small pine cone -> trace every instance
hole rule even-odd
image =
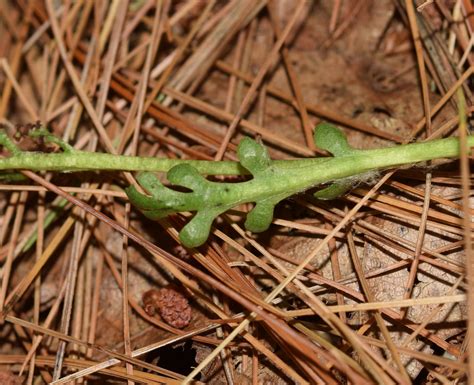
[[[151,316],[152,316],[158,313],[165,322],[174,327],[180,329],[186,327],[191,322],[192,310],[185,296],[175,289],[169,287],[158,290],[152,289],[143,294],[143,303],[145,311]]]

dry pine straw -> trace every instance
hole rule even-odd
[[[348,209],[308,201],[306,195],[291,203],[311,210],[318,219],[304,223],[298,220],[275,219],[275,229],[285,234],[290,228],[301,232],[301,240],[312,233],[325,237],[299,261],[278,249],[278,236],[274,244],[249,236],[233,221],[247,208],[240,208],[227,218],[232,233],[219,223],[209,248],[186,256],[187,261],[178,260],[143,237],[142,224],[130,220],[130,212],[124,208],[123,194],[113,183],[89,183],[61,188],[31,173],[24,173],[38,185],[0,187],[12,191],[5,201],[0,236],[2,272],[0,299],[7,321],[23,339],[24,350],[13,336],[14,352],[0,356],[3,364],[23,364],[26,350],[30,366],[22,365],[30,384],[37,375],[47,382],[66,373],[65,369],[85,369],[62,382],[98,371],[106,375],[134,381],[181,382],[185,376],[160,369],[135,357],[162,346],[191,338],[215,347],[188,378],[204,368],[218,355],[224,358],[220,377],[229,383],[239,383],[241,371],[257,384],[270,364],[279,369],[284,380],[337,383],[329,370],[336,368],[357,383],[363,383],[368,373],[382,383],[409,381],[403,359],[414,357],[437,379],[455,379],[467,371],[462,355],[471,345],[457,345],[425,328],[450,303],[463,302],[472,292],[470,280],[464,281],[464,266],[453,252],[462,247],[462,238],[470,236],[472,223],[462,222],[460,211],[467,213],[469,172],[463,157],[461,178],[428,173],[425,186],[416,187],[384,175],[373,188],[359,188],[341,200]],[[406,2],[408,24],[417,57],[411,72],[419,70],[424,118],[414,123],[410,135],[384,131],[363,120],[352,119],[323,105],[305,102],[300,71],[291,61],[292,47],[283,46],[286,37],[309,32],[300,26],[314,15],[307,2],[296,3],[281,25],[279,18],[287,4],[279,1],[268,6],[266,17],[258,13],[265,2],[229,2],[218,11],[213,0],[198,10],[196,2],[184,0],[179,8],[166,1],[147,1],[131,12],[126,2],[65,4],[58,12],[48,0],[44,3],[2,3],[1,26],[5,40],[0,47],[3,80],[0,107],[0,115],[11,121],[47,119],[57,133],[77,138],[76,147],[96,150],[98,136],[106,152],[122,152],[130,139],[129,153],[208,159],[235,158],[235,132],[251,133],[280,148],[277,157],[314,155],[310,132],[316,119],[328,119],[371,137],[400,142],[424,132],[428,138],[447,134],[457,122],[441,125],[434,120],[473,72],[471,66],[456,78],[432,107],[429,98],[427,67],[431,77],[444,76],[435,63],[426,63],[411,3]],[[196,313],[188,328],[149,315],[141,306],[136,286],[131,286],[136,259],[130,238],[142,245],[175,280],[191,300]],[[124,314],[121,329],[113,343],[100,339],[104,320],[101,316],[101,297],[109,271],[122,294],[118,304]],[[351,9],[334,0],[328,30],[333,32],[320,44],[329,50],[359,28],[355,20],[368,10],[361,0]],[[442,295],[410,298],[417,276],[429,266],[451,271],[456,280],[446,285]],[[40,225],[52,208],[42,199],[36,209],[29,204],[34,194],[52,190],[71,201],[66,218],[53,233]],[[47,284],[37,275],[53,262],[64,264],[70,284],[61,278],[46,319],[39,323],[42,288]],[[270,97],[294,107],[302,130],[289,137],[271,127]],[[377,301],[370,282],[408,267],[404,297]],[[405,257],[370,272],[364,271],[360,253],[367,241]],[[173,336],[158,335],[159,342],[133,351],[131,345],[139,323],[129,306],[143,319]],[[251,59],[258,33],[265,38],[265,21],[275,38],[254,76],[243,62]],[[228,87],[221,100],[198,91],[214,82],[210,72],[229,75]],[[458,362],[419,351],[408,344],[418,336],[458,358]],[[35,215],[39,233],[35,251],[20,259],[24,240],[33,232],[28,223]],[[432,191],[440,182],[462,187],[462,203]],[[332,279],[312,265],[328,246],[331,251]],[[275,62],[286,68],[289,85],[286,90],[267,81],[275,70]],[[420,229],[414,239],[405,239],[387,229],[397,222]],[[338,261],[343,259],[341,244],[348,244],[354,271],[343,275]],[[331,333],[344,336],[348,345],[344,348],[312,331],[323,326]],[[374,317],[362,317],[355,335],[346,312],[372,310]],[[405,310],[432,304],[431,310],[415,322],[404,318]],[[110,226],[124,234],[119,250],[109,251]],[[435,248],[428,248],[424,241],[426,232],[451,240]],[[223,52],[243,24],[235,50],[233,66]],[[466,51],[466,30],[454,27],[449,34]],[[175,240],[180,218],[159,224]],[[257,312],[258,322],[236,309],[230,298]],[[389,350],[393,365],[387,364],[371,346]],[[30,295],[35,306],[29,313],[17,312]],[[337,292],[336,305],[326,306],[328,288]],[[73,349],[43,339],[42,334],[69,342]],[[408,332],[400,342],[391,332],[403,325]],[[258,275],[264,272],[267,297],[263,300]],[[303,323],[297,318],[317,313],[321,320]],[[53,357],[39,344],[46,341],[50,354],[63,346],[64,354]],[[185,107],[198,112],[209,120],[196,121]],[[225,130],[209,129],[211,120],[223,122]],[[257,97],[258,119],[247,113]],[[97,367],[98,351],[112,358]],[[127,38],[143,43],[127,52]],[[147,148],[138,145],[147,137],[156,141]],[[18,30],[12,21],[21,14],[25,15]],[[17,275],[18,264],[26,263],[25,275]],[[98,67],[97,57],[107,57],[103,68]],[[165,286],[168,276],[153,276]],[[126,355],[113,347],[122,341]],[[135,183],[132,174],[123,174],[125,181]],[[374,220],[382,218],[386,226],[374,226]],[[120,361],[128,366],[104,369]],[[353,351],[364,364],[364,368],[351,356]],[[182,32],[191,19],[196,22],[186,32]],[[165,100],[161,104],[154,100],[161,93]],[[111,140],[118,134],[118,150]],[[230,256],[236,251],[241,255],[235,260]],[[94,249],[102,256],[93,259]],[[216,292],[203,282],[220,289]],[[333,356],[326,349],[337,349]],[[67,266],[69,254],[74,262]],[[388,185],[394,190],[379,190]],[[217,327],[216,335],[207,333]]]

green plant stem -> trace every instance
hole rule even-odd
[[[4,132],[0,132],[0,143],[10,152],[11,156],[0,160],[0,169],[11,176],[11,172],[24,169],[36,171],[46,170],[67,172],[76,171],[139,171],[138,182],[147,193],[144,194],[131,185],[126,190],[129,200],[148,217],[154,219],[184,211],[189,211],[197,213],[180,232],[180,240],[188,247],[198,247],[208,239],[213,220],[220,214],[242,203],[255,203],[245,222],[246,229],[253,232],[265,231],[272,223],[274,207],[285,198],[320,184],[333,183],[314,195],[320,199],[331,199],[342,194],[371,172],[441,158],[459,157],[461,146],[457,137],[372,150],[358,150],[349,145],[343,132],[329,124],[321,123],[315,128],[314,139],[316,146],[331,153],[334,156],[296,160],[272,161],[265,146],[249,138],[245,138],[239,143],[237,154],[240,162],[183,160],[136,157],[77,151],[43,128],[31,132],[29,136],[59,145],[63,152],[50,154],[21,151]],[[251,174],[252,178],[240,183],[214,182],[206,179],[204,175],[227,175]],[[185,192],[164,186],[153,172],[167,172],[167,179],[172,185],[184,187],[190,191]],[[469,148],[474,146],[474,136],[467,138]]]
[[[10,171],[14,170],[53,171],[69,172],[74,171],[137,171],[166,172],[175,166],[181,164],[188,164],[194,167],[199,173],[207,175],[239,175],[250,174],[238,162],[228,161],[181,160],[177,159],[137,157],[78,151],[59,153],[22,152],[0,159],[0,170]],[[387,168],[441,158],[459,157],[459,142],[457,138],[448,138],[428,142],[424,142],[372,150],[359,150],[358,154],[352,155],[352,162],[348,157],[322,158],[312,158],[297,160],[277,160],[272,162],[276,167],[283,170],[300,170],[298,178],[304,177],[306,184],[310,179],[317,183],[325,182],[349,176],[376,169]],[[474,137],[470,136],[468,140],[468,146],[474,146]],[[324,163],[324,168],[309,169]]]

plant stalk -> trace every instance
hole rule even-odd
[[[139,171],[166,172],[175,166],[181,164],[188,164],[194,167],[200,173],[206,175],[243,175],[249,173],[238,162],[228,161],[185,160],[118,155],[78,151],[70,152],[56,153],[22,152],[0,159],[0,170],[9,171],[18,170],[71,172],[76,171]],[[356,155],[346,157],[328,158],[313,158],[293,160],[277,160],[272,163],[279,169],[298,170],[308,177],[309,167],[313,168],[324,163],[324,167],[317,167],[310,172],[314,176],[321,175],[323,182],[346,177],[375,169],[382,169],[442,158],[450,158],[459,156],[459,142],[457,138],[446,138],[437,140],[370,150],[359,150]],[[469,136],[468,141],[469,148],[474,146],[474,136]],[[318,176],[315,183],[321,183]]]

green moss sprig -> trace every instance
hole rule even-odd
[[[461,151],[458,138],[450,138],[378,149],[361,150],[351,147],[342,131],[329,124],[319,124],[315,130],[314,139],[316,146],[331,153],[332,157],[313,158],[297,160],[272,161],[264,145],[245,137],[239,144],[237,153],[240,162],[226,162],[198,161],[137,157],[85,152],[76,150],[42,128],[34,130],[29,135],[58,145],[63,152],[57,153],[48,153],[21,151],[4,132],[0,132],[0,144],[9,151],[9,156],[0,159],[0,169],[10,174],[13,170],[94,171],[119,170],[124,171],[141,171],[137,178],[140,185],[146,190],[147,194],[140,194],[133,185],[126,189],[130,201],[148,217],[154,219],[185,211],[195,212],[194,216],[180,232],[180,239],[186,247],[196,247],[202,245],[208,238],[214,219],[227,210],[244,203],[253,203],[255,207],[248,213],[245,223],[246,229],[253,232],[264,232],[271,224],[275,205],[285,198],[320,184],[332,183],[314,195],[320,199],[333,199],[349,189],[369,172],[441,158],[458,157]],[[204,175],[226,175],[251,174],[252,178],[247,181],[236,183],[208,181]],[[153,172],[167,172],[167,179],[172,185],[187,188],[189,192],[178,191],[163,185]],[[474,147],[474,137],[470,136],[467,144]]]

